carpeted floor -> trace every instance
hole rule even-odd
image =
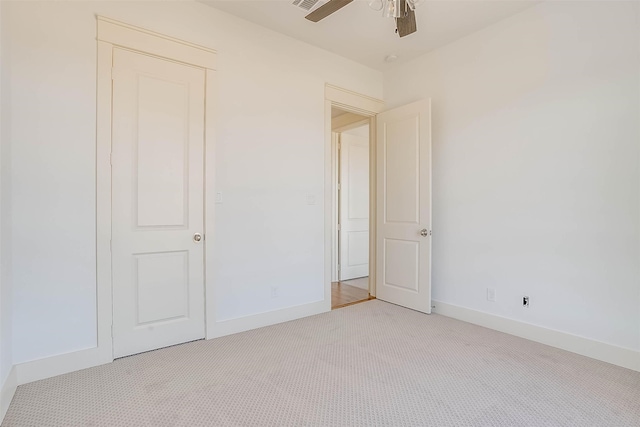
[[[426,315],[375,300],[312,317],[209,341],[195,342],[121,359],[108,364],[19,387],[4,422],[4,427],[21,426],[370,426],[640,426],[640,373],[437,315]]]

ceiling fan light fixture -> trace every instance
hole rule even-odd
[[[383,0],[372,0],[368,2],[368,6],[372,9],[376,11],[382,11],[383,7],[384,9],[385,1]]]
[[[383,16],[386,17],[399,18],[403,16],[403,12],[401,9],[401,0],[385,0],[383,11]]]
[[[424,0],[368,0],[368,6],[373,9],[382,10],[384,17],[390,17],[394,19],[396,26],[396,32],[401,38],[416,32],[417,30],[414,8]],[[304,17],[311,22],[317,22],[331,15],[355,0],[328,0]],[[293,4],[298,7],[302,7],[308,4],[314,7],[320,0],[294,0]]]
[[[423,3],[424,3],[424,0],[406,0],[407,2],[407,4],[411,10],[415,10],[415,8],[419,6]]]

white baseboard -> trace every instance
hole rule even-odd
[[[467,322],[558,348],[633,370],[640,371],[640,352],[567,333],[554,330],[499,316],[438,301],[433,301],[435,313]]]
[[[21,385],[112,362],[112,358],[96,347],[17,364],[13,367],[11,380],[6,382],[7,393],[2,388],[2,405],[6,397],[12,389],[11,398],[17,385]],[[325,301],[320,301],[312,303],[240,318],[217,322],[212,332],[208,334],[207,339],[228,335],[322,313],[327,311]]]
[[[323,313],[328,311],[324,300],[316,302],[262,313],[233,319],[216,322],[213,329],[207,333],[207,339],[211,339],[272,325],[289,321],[305,317]]]
[[[17,386],[17,376],[15,367],[12,368],[3,384],[1,384],[0,391],[0,425],[4,418],[12,400],[16,390]]]
[[[17,378],[17,384],[20,385],[88,368],[101,365],[113,361],[103,356],[97,347],[88,349],[63,354],[18,364],[14,366]]]

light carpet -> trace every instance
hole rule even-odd
[[[417,426],[640,426],[640,373],[438,315],[426,315],[376,300],[311,317],[209,341],[195,342],[121,359],[114,363],[20,386],[2,426]]]

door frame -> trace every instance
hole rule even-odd
[[[159,58],[198,67],[205,70],[205,121],[204,150],[204,256],[205,332],[207,340],[213,331],[214,315],[214,287],[206,273],[206,266],[211,263],[212,251],[206,249],[212,240],[215,200],[207,192],[213,191],[214,187],[214,123],[216,54],[215,50],[97,15],[97,70],[96,153],[96,281],[97,336],[96,349],[100,363],[108,363],[113,361],[113,347],[112,326],[113,318],[111,237],[112,239],[112,172],[111,168],[112,160],[111,152],[112,138],[112,80],[113,52],[116,47]]]
[[[333,225],[337,209],[337,195],[334,187],[337,170],[337,145],[333,136],[331,111],[333,106],[352,113],[367,117],[370,129],[369,182],[370,186],[369,211],[369,294],[375,297],[376,251],[376,172],[376,115],[384,110],[384,101],[329,84],[325,84],[325,258],[325,306],[327,311],[331,311],[331,290],[333,263],[333,253],[334,247],[337,243]]]

